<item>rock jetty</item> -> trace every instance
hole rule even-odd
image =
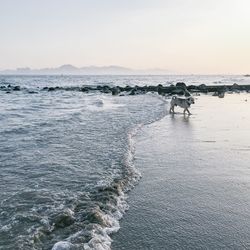
[[[91,92],[98,92],[113,95],[115,96],[134,95],[144,94],[150,92],[154,92],[160,95],[179,95],[190,96],[191,94],[204,93],[213,93],[213,95],[221,97],[227,92],[239,92],[243,91],[250,92],[250,85],[239,85],[235,83],[232,85],[207,85],[203,84],[197,85],[187,85],[183,82],[178,82],[174,85],[175,84],[164,86],[160,84],[159,85],[131,86],[111,86],[107,85],[87,86],[81,86],[59,87],[60,86],[53,87],[49,86],[41,88],[37,88],[35,91],[15,85],[7,84],[9,85],[0,85],[0,90],[9,93],[17,91],[25,91],[28,93],[50,92],[57,91],[75,91],[88,93]]]

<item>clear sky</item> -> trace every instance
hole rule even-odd
[[[76,66],[102,65],[118,65],[137,69],[162,68],[179,73],[211,74],[216,73],[239,74],[250,73],[250,0],[0,0],[0,69],[23,67],[28,66],[32,68],[54,67],[64,64],[72,64]]]

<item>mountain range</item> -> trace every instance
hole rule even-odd
[[[70,64],[66,64],[61,66],[53,68],[32,69],[28,67],[24,68],[19,68],[12,70],[0,70],[0,74],[3,75],[146,75],[159,75],[170,74],[171,72],[167,70],[161,69],[136,70],[134,69],[118,66],[110,65],[112,66],[94,66],[80,67],[76,67]]]

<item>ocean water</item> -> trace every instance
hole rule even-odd
[[[150,94],[135,96],[114,96],[95,93],[89,94],[78,92],[61,90],[54,92],[39,91],[42,87],[51,86],[112,85],[167,85],[179,81],[183,81],[189,84],[247,84],[249,79],[241,76],[0,76],[0,85],[20,85],[24,90],[8,93],[0,90],[0,192],[1,196],[0,205],[0,249],[54,249],[111,249],[112,234],[118,231],[120,226],[119,221],[128,209],[127,196],[129,191],[137,184],[141,177],[140,173],[134,165],[134,136],[139,129],[164,117],[168,112],[168,100],[155,94]],[[26,90],[36,90],[36,94],[31,94]]]

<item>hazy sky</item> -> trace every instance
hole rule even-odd
[[[174,72],[183,73],[250,73],[250,0],[0,0],[0,68],[2,69],[28,66],[34,68],[53,67],[68,63],[78,66],[99,65],[119,65],[138,69],[151,68],[164,68]]]

